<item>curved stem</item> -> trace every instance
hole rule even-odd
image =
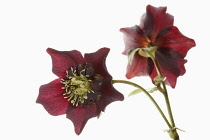
[[[113,84],[116,83],[121,83],[130,85],[140,89],[146,94],[153,103],[163,118],[166,123],[171,130],[173,128],[169,122],[161,109],[157,103],[154,99],[144,88],[139,85],[129,81],[123,80],[112,80]]]

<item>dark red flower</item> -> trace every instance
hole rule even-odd
[[[124,99],[123,95],[114,88],[112,84],[112,76],[108,72],[106,68],[105,61],[108,54],[109,50],[108,48],[100,48],[97,52],[93,53],[85,54],[83,59],[82,55],[78,50],[66,51],[59,51],[49,48],[48,47],[47,51],[50,55],[52,59],[52,69],[53,73],[59,77],[59,78],[47,84],[40,86],[39,95],[36,102],[42,104],[48,113],[55,116],[59,115],[66,114],[68,119],[70,119],[73,123],[75,128],[75,132],[79,135],[82,131],[86,123],[90,118],[98,116],[103,111],[104,111],[106,106],[112,102],[117,101],[121,101]]]
[[[189,38],[185,36],[179,31],[177,27],[173,26],[174,17],[166,12],[166,7],[161,7],[157,8],[150,5],[146,6],[146,13],[142,16],[141,20],[141,24],[131,27],[125,28],[121,28],[120,31],[124,33],[125,51],[124,49],[123,54],[131,57],[130,62],[128,63],[126,76],[128,79],[132,78],[136,76],[142,76],[149,75],[153,81],[156,76],[157,76],[157,72],[153,63],[152,59],[149,57],[145,57],[138,52],[140,50],[142,51],[151,49],[152,47],[156,47],[155,54],[154,54],[163,76],[166,78],[166,83],[174,88],[176,84],[177,78],[182,75],[186,72],[184,65],[187,61],[183,58],[187,55],[188,50],[195,46],[194,40]]]

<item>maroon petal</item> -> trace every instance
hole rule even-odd
[[[84,57],[87,62],[87,63],[91,63],[94,69],[94,73],[100,74],[101,75],[105,78],[107,77],[111,77],[111,76],[108,72],[105,64],[106,58],[110,50],[109,48],[102,48],[97,51],[93,53],[86,53],[84,56]]]
[[[184,64],[188,61],[183,58],[186,56],[186,55],[189,49],[190,49],[195,46],[195,44],[194,40],[184,36],[181,33],[178,29],[178,28],[173,26],[173,27],[166,28],[159,33],[156,39],[155,45],[158,46],[157,55],[158,62],[160,66],[162,73],[166,78],[166,83],[172,87],[173,88],[175,88],[176,83],[178,76],[185,74],[186,70],[184,66]],[[152,79],[155,77],[154,71],[153,70],[153,74],[150,75]]]
[[[65,114],[69,103],[64,97],[63,94],[64,93],[66,92],[62,89],[61,90],[62,84],[60,83],[60,79],[57,79],[47,84],[40,86],[39,93],[39,95],[36,102],[42,104],[48,113],[55,116]]]
[[[185,57],[189,49],[190,49],[195,46],[195,42],[194,40],[189,38],[185,36],[179,31],[177,27],[172,27],[172,28],[160,36],[157,37],[156,41],[155,41],[157,46],[160,47],[164,47],[172,49],[175,51],[180,53],[184,57]]]
[[[101,111],[105,111],[106,106],[111,103],[115,101],[122,101],[124,100],[124,96],[118,91],[113,87],[112,80],[111,78],[107,78],[105,82],[104,80],[103,83],[99,91],[102,93],[102,97],[101,98],[99,101],[101,103],[99,103],[101,110]]]
[[[174,74],[167,70],[163,69],[160,67],[162,73],[164,77],[166,77],[165,83],[173,88],[175,88],[177,80],[177,77],[179,76],[174,75]],[[153,79],[157,76],[157,72],[156,72],[155,68],[154,68],[150,75],[151,80],[152,78],[153,83],[154,83]]]
[[[184,64],[188,61],[184,59],[185,60],[179,60],[178,63],[180,70],[180,76],[184,75],[186,71],[186,70],[184,66]]]
[[[144,76],[149,74],[153,67],[153,64],[152,64],[150,59],[143,57],[136,53],[134,56],[132,63],[133,64],[128,63],[127,67],[127,71],[126,76],[129,80],[130,79],[136,76]]]
[[[136,25],[137,26],[135,26],[128,28],[121,28],[120,31],[125,34],[124,35],[125,50],[123,52],[124,55],[127,55],[132,50],[136,48],[142,47],[146,47],[148,46],[148,42],[146,37],[145,37],[144,33],[140,27]]]
[[[187,61],[183,59],[182,55],[170,49],[164,48],[158,48],[158,50],[156,52],[156,58],[162,74],[165,78],[166,76],[166,83],[172,87],[173,88],[175,88],[176,83],[177,79],[179,76],[184,74],[186,70],[185,71],[184,64]],[[157,75],[157,73],[155,69],[154,69],[150,75],[151,79],[154,79]]]
[[[73,123],[75,128],[75,132],[78,136],[81,133],[85,125],[89,119],[97,116],[100,114],[101,110],[99,109],[97,104],[95,104],[85,107],[74,107],[70,104],[67,110],[67,118],[71,120]]]
[[[152,80],[153,84],[154,83],[154,79],[157,75],[157,71],[156,70],[154,66],[150,74],[151,75],[149,75]]]
[[[141,27],[146,34],[151,40],[153,43],[158,33],[163,29],[169,26],[173,26],[173,22],[174,20],[173,16],[167,13],[166,12],[167,7],[154,7],[150,5],[148,5],[146,9],[146,13],[142,16],[141,21],[140,27]]]
[[[47,51],[50,55],[52,59],[52,63],[53,67],[52,69],[53,73],[57,75],[58,77],[63,78],[66,76],[66,70],[70,69],[69,68],[78,64],[84,64],[85,62],[85,61],[82,55],[79,51],[75,50],[69,51],[59,51],[49,48],[48,47]]]

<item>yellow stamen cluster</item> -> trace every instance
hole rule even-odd
[[[80,102],[82,105],[88,97],[88,93],[89,93],[93,92],[90,87],[91,82],[92,81],[88,79],[88,75],[84,75],[81,73],[85,70],[82,70],[78,76],[76,73],[76,71],[71,68],[71,70],[73,74],[73,76],[70,76],[67,70],[66,79],[61,79],[61,83],[65,86],[61,88],[64,89],[65,89],[66,93],[62,94],[66,97],[63,98],[66,98],[74,105],[78,106]]]

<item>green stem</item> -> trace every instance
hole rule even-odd
[[[160,69],[156,59],[152,57],[151,58],[154,64],[157,71],[157,74],[162,77],[163,77]]]
[[[170,118],[171,124],[174,129],[175,125],[175,124],[173,116],[171,107],[169,99],[168,94],[166,87],[165,82],[162,82],[163,87],[165,92],[164,91],[164,95],[167,107],[168,113]]]
[[[173,128],[169,122],[161,109],[157,103],[154,99],[144,88],[139,85],[129,81],[123,80],[112,80],[113,84],[116,83],[121,83],[130,85],[140,89],[146,94],[153,103],[163,118],[166,123],[171,130]]]
[[[159,89],[159,91],[163,93],[165,100],[167,108],[167,109],[169,116],[172,128],[173,129],[169,130],[169,134],[171,138],[175,140],[179,140],[179,136],[176,130],[175,124],[173,116],[171,107],[168,95],[167,89],[164,81],[161,82],[161,83],[163,87],[163,89],[159,86],[161,85],[158,85]],[[154,64],[156,69],[159,76],[159,77],[163,77],[163,76],[160,69],[156,59],[154,58],[152,58],[152,60]]]
[[[167,89],[164,81],[161,82],[161,83],[163,86],[163,90],[161,92],[163,93],[165,100],[168,112],[172,127],[174,128],[175,126],[175,124],[173,116],[171,107],[168,95]],[[157,59],[152,59],[154,63],[156,69],[159,76],[163,77],[158,64],[156,60]]]

